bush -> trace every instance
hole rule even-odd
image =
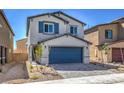
[[[40,65],[40,69],[43,69],[42,65],[41,67]]]
[[[40,76],[32,76],[31,79],[35,80],[40,78]]]
[[[30,69],[33,69],[33,67],[30,63]]]

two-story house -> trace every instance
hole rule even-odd
[[[11,27],[10,26],[6,17],[3,11],[4,10],[0,10],[0,64],[4,64],[8,62],[12,62],[12,58],[13,48],[13,38],[14,34]]]
[[[124,62],[124,18],[120,18],[120,19],[115,20],[109,23],[104,24],[100,24],[88,29],[84,31],[85,37],[85,39],[93,43],[92,44],[90,47],[90,60],[93,61],[97,61],[101,62],[99,61],[112,62]]]
[[[84,37],[84,29],[85,23],[82,22],[60,11],[59,12],[47,13],[34,16],[31,16],[27,18],[27,35],[28,39],[27,42],[29,58],[30,61],[33,61],[34,55],[33,57],[33,52],[35,45],[39,44],[42,45],[42,54],[40,62],[42,64],[46,64],[71,63],[89,63],[89,46],[91,43],[83,39]]]

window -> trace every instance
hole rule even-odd
[[[44,26],[44,32],[47,33],[54,33],[54,24],[52,23],[45,23]]]
[[[105,38],[108,39],[112,39],[113,35],[112,30],[105,30]]]
[[[77,35],[77,26],[70,26],[70,33],[74,35]]]

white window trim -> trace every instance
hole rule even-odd
[[[78,31],[78,26],[76,25],[70,25],[70,31],[72,26],[74,31],[74,27],[77,27],[77,33],[72,33],[70,34],[77,35]]]
[[[52,23],[44,23],[43,28],[44,28],[43,31],[44,33],[49,34],[54,34],[54,24]],[[52,25],[53,27],[53,31],[51,32],[49,32],[49,25],[48,28],[48,32],[45,32],[45,24]]]

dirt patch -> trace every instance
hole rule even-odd
[[[4,70],[3,70],[1,74],[0,72],[0,83],[2,83],[10,80],[19,79],[24,79],[28,78],[26,67],[24,63],[11,63],[9,64],[8,64],[2,67]]]

